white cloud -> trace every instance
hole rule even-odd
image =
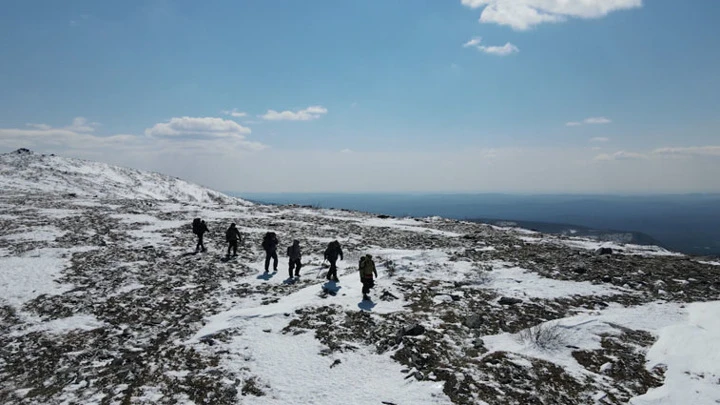
[[[570,18],[583,18],[587,19],[603,17],[615,11],[642,7],[642,0],[460,0],[463,5],[473,9],[483,8],[479,21],[483,23],[491,23],[509,26],[516,30],[526,30],[543,23],[556,23],[563,22]]]
[[[463,47],[474,47],[480,44],[482,40],[483,39],[479,37],[475,37],[463,44]]]
[[[40,124],[28,123],[25,125],[34,129],[44,130],[48,130],[52,128],[50,125],[44,124]]]
[[[349,154],[347,153],[352,153],[354,152],[350,149],[346,148],[339,151],[342,153]]]
[[[606,137],[594,137],[590,139],[590,142],[608,142],[610,139]]]
[[[484,53],[493,55],[504,56],[519,52],[519,48],[516,46],[508,42],[502,46],[489,46],[481,45],[482,38],[478,37],[474,37],[462,45],[462,46],[466,48],[471,47],[476,49]]]
[[[75,117],[71,125],[64,128],[70,131],[83,132],[93,132],[100,124],[93,122],[88,122],[86,118],[82,117]]]
[[[565,125],[569,127],[585,125],[585,124],[590,125],[608,124],[612,122],[611,120],[605,117],[590,117],[580,121],[575,121],[567,122]]]
[[[593,160],[601,161],[624,160],[629,160],[646,159],[649,157],[646,155],[641,153],[631,152],[626,151],[622,150],[611,154],[601,154],[596,156]]]
[[[317,119],[328,112],[327,108],[320,106],[310,106],[308,108],[296,111],[290,111],[288,110],[280,112],[273,110],[268,110],[266,114],[260,116],[261,119],[272,121],[280,121],[284,120],[291,121],[307,121]]]
[[[247,116],[247,114],[246,112],[238,111],[237,109],[233,109],[231,110],[226,110],[220,111],[223,113],[221,114],[228,115],[234,117],[239,118]]]
[[[12,150],[24,147],[43,153],[55,153],[104,161],[119,164],[126,162],[132,162],[140,167],[152,169],[144,164],[161,155],[169,162],[173,162],[181,158],[201,153],[211,159],[215,156],[233,156],[251,151],[256,151],[268,148],[264,144],[246,140],[242,134],[236,134],[239,129],[230,125],[226,128],[211,133],[211,137],[189,137],[167,136],[154,137],[130,134],[99,135],[87,131],[87,121],[75,119],[72,125],[61,128],[54,128],[45,124],[32,124],[27,128],[0,128],[0,149]],[[165,131],[171,133],[189,128],[171,124],[173,120],[169,123],[162,123],[154,126],[146,131]],[[236,136],[218,136],[218,133],[230,133]],[[193,133],[197,133],[197,126],[192,129]],[[207,126],[200,129],[208,130]]]
[[[245,134],[251,134],[251,129],[243,126],[231,120],[226,120],[221,118],[209,117],[189,117],[188,116],[171,118],[168,122],[155,124],[154,126],[145,130],[145,134],[149,136],[160,137],[190,136],[221,137],[238,137],[243,138]]]
[[[684,157],[703,156],[720,157],[720,146],[702,146],[700,147],[673,147],[659,148],[652,151],[653,155],[659,156],[676,157]]]
[[[586,124],[607,124],[612,122],[611,120],[605,117],[592,117],[585,119],[583,122]]]

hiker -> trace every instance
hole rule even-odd
[[[324,253],[324,258],[328,260],[330,264],[329,270],[326,276],[327,280],[331,280],[337,282],[339,281],[337,274],[337,268],[336,264],[338,257],[343,261],[343,252],[340,244],[336,239],[328,244],[327,248]]]
[[[289,277],[292,278],[293,276],[293,268],[295,277],[299,277],[300,276],[299,272],[301,267],[302,267],[301,260],[302,255],[298,240],[294,240],[292,246],[287,247],[287,254],[289,258]]]
[[[262,246],[266,253],[265,264],[264,268],[266,273],[268,272],[269,268],[270,259],[273,258],[273,268],[274,272],[277,272],[278,263],[277,248],[279,241],[275,233],[276,232],[267,232],[263,239]]]
[[[374,287],[374,283],[373,274],[376,279],[377,277],[377,273],[375,265],[370,254],[367,254],[361,258],[359,262],[359,266],[360,278],[363,285],[362,291],[363,295],[363,300],[370,300],[370,297],[368,296],[370,289]]]
[[[231,223],[230,227],[226,230],[226,241],[228,242],[228,246],[227,257],[231,257],[230,256],[231,249],[233,253],[232,256],[237,256],[238,242],[242,239],[239,231],[236,227],[236,223]]]
[[[209,230],[204,220],[202,220],[199,218],[195,218],[192,223],[193,233],[197,235],[198,239],[195,252],[206,252],[206,249],[204,245],[203,238],[204,233],[209,232]]]

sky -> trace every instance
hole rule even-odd
[[[161,0],[102,2],[91,0],[0,1],[0,153],[21,148],[162,172],[228,192],[403,192],[652,193],[720,192],[720,0],[315,0],[307,1]]]

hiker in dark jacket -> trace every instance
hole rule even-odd
[[[236,224],[232,223],[226,232],[226,240],[228,243],[228,249],[227,254],[228,258],[232,249],[233,255],[231,256],[237,256],[238,243],[241,239],[240,231],[236,228]]]
[[[300,276],[299,272],[301,267],[302,267],[301,260],[302,255],[298,240],[294,240],[292,246],[287,247],[287,254],[289,258],[289,277],[292,278],[293,276],[293,269],[295,277],[299,277]]]
[[[197,226],[194,225],[194,233],[197,235],[198,239],[196,247],[196,252],[206,252],[207,249],[205,248],[203,239],[204,233],[209,232],[209,230],[204,220],[201,220]]]
[[[363,296],[363,300],[370,300],[369,293],[370,289],[374,287],[374,283],[373,274],[376,279],[377,277],[377,273],[375,265],[370,254],[366,254],[365,256],[361,257],[359,264],[360,279],[363,286],[362,290]]]
[[[343,252],[340,244],[336,239],[328,244],[327,248],[324,253],[324,258],[328,260],[330,264],[329,270],[326,276],[327,280],[339,281],[337,274],[337,268],[336,264],[338,257],[343,261]]]
[[[263,239],[262,246],[266,253],[265,264],[264,268],[266,273],[268,272],[269,268],[270,259],[273,258],[273,268],[274,272],[277,272],[278,263],[277,248],[279,241],[275,233],[276,232],[267,232]]]

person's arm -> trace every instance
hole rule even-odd
[[[373,272],[375,276],[376,279],[378,276],[375,265],[374,264],[373,262],[372,266]]]
[[[342,248],[339,248],[339,252],[340,260],[344,260],[343,255],[343,253]]]

